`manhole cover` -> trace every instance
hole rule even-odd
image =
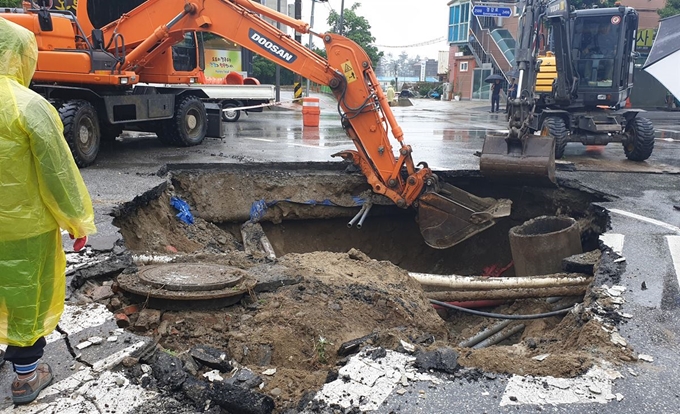
[[[137,274],[120,274],[117,279],[118,283],[123,290],[143,297],[175,301],[205,301],[215,299],[220,299],[222,304],[226,298],[229,302],[237,302],[248,289],[245,279],[247,272],[241,269],[224,265],[206,263],[202,264],[168,264],[143,267]]]
[[[162,266],[154,266],[142,269],[138,274],[139,280],[150,286],[172,291],[207,291],[218,290],[234,286],[240,282],[244,276],[245,272],[238,268],[213,264],[171,264]]]

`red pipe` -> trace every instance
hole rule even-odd
[[[481,300],[467,301],[445,302],[456,306],[467,308],[474,308],[495,307],[504,304],[508,301],[500,299],[501,300]],[[436,309],[446,309],[446,308],[436,305],[432,305]]]

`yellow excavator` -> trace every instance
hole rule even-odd
[[[555,160],[562,157],[568,142],[580,142],[585,145],[606,145],[611,142],[622,142],[626,158],[633,161],[644,161],[651,155],[654,144],[654,130],[651,122],[639,114],[644,111],[624,107],[633,87],[633,73],[638,15],[635,9],[628,7],[602,8],[572,11],[568,0],[527,0],[520,22],[516,59],[518,72],[517,97],[508,101],[509,132],[506,137],[486,136],[480,162],[480,169],[485,176],[514,179],[528,178],[535,182],[555,182]],[[545,39],[551,39],[551,50],[545,50]]]

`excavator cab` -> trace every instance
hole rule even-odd
[[[572,58],[579,79],[578,98],[583,107],[592,108],[597,106],[620,107],[624,105],[631,92],[633,81],[635,34],[638,24],[638,13],[625,13],[617,7],[576,11],[570,23],[572,34],[571,40]]]

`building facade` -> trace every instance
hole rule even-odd
[[[453,86],[453,96],[457,95],[464,99],[490,99],[490,85],[484,82],[485,78],[494,73],[504,75],[509,82],[511,72],[515,64],[515,49],[520,15],[523,7],[522,2],[500,0],[493,2],[484,2],[473,0],[451,0],[447,4],[449,14],[448,29],[449,57],[449,81]],[[658,25],[659,18],[657,10],[664,7],[666,0],[622,0],[623,5],[635,8],[640,17],[637,37],[636,50],[641,54],[636,66],[641,66],[650,50]],[[651,97],[665,96],[664,92],[659,92],[660,84],[645,72],[636,68],[635,83],[631,100],[638,100],[641,106],[655,106],[646,96]],[[505,17],[491,17],[475,16],[475,6],[486,7],[485,12],[501,14]]]

